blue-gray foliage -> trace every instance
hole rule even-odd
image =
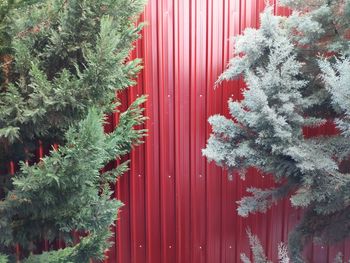
[[[226,70],[220,77],[218,82],[234,79],[242,76],[248,87],[243,90],[244,99],[240,101],[229,100],[228,105],[231,118],[218,115],[210,117],[209,122],[212,126],[212,133],[202,154],[230,171],[238,171],[243,177],[248,167],[255,167],[263,174],[272,174],[279,185],[269,189],[249,188],[250,195],[239,201],[238,213],[242,216],[247,216],[251,213],[264,212],[281,198],[289,197],[293,206],[305,208],[305,214],[289,238],[289,250],[293,262],[303,262],[301,251],[306,242],[311,239],[326,243],[338,241],[348,237],[350,233],[350,171],[345,164],[349,157],[350,145],[349,137],[350,133],[350,63],[349,59],[350,51],[349,31],[350,25],[350,1],[315,0],[301,1],[286,1],[281,1],[292,9],[293,13],[288,17],[280,17],[273,14],[272,7],[268,7],[261,15],[261,24],[259,29],[246,29],[243,35],[236,37],[235,53]],[[340,132],[336,135],[306,138],[303,133],[304,127],[319,127],[328,120],[333,120]]]

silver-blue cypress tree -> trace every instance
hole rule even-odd
[[[300,252],[307,242],[313,240],[326,243],[332,243],[348,238],[350,231],[350,175],[344,164],[349,157],[350,147],[349,133],[350,89],[350,43],[349,39],[350,19],[350,0],[285,0],[280,1],[293,11],[289,18],[273,15],[272,7],[268,7],[261,15],[261,26],[257,29],[247,28],[242,36],[237,36],[235,44],[235,55],[231,60],[226,71],[220,76],[219,81],[230,80],[242,76],[247,84],[247,88],[243,91],[244,99],[240,101],[229,100],[230,119],[220,115],[212,116],[209,120],[213,131],[203,152],[206,157],[221,166],[244,175],[247,168],[256,167],[263,174],[272,174],[279,185],[269,189],[248,188],[250,195],[239,201],[238,213],[242,216],[247,216],[251,213],[264,212],[276,202],[285,197],[289,197],[293,206],[305,208],[305,212],[301,220],[289,237],[289,251],[292,262],[304,262]],[[303,133],[304,127],[319,127],[328,120],[334,121],[340,132],[335,135],[306,138]]]

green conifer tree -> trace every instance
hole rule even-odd
[[[1,175],[12,180],[1,180],[0,189],[0,262],[15,262],[14,246],[18,244],[21,249],[21,262],[75,262],[87,262],[91,259],[100,260],[109,246],[110,228],[116,218],[118,208],[122,205],[120,201],[111,199],[110,185],[128,169],[128,163],[124,162],[111,171],[101,172],[106,164],[127,154],[133,146],[142,142],[146,130],[135,127],[144,122],[141,105],[146,100],[143,96],[138,99],[125,111],[120,113],[119,123],[113,132],[105,134],[103,127],[106,121],[106,115],[116,111],[120,103],[116,98],[117,93],[135,84],[134,79],[141,68],[139,59],[128,60],[134,41],[138,38],[142,25],[134,26],[144,6],[144,0],[44,0],[27,2],[25,7],[19,1],[8,1],[9,5],[4,8],[6,19],[1,20],[12,42],[3,43],[11,57],[9,73],[2,79],[0,97],[0,163],[14,163],[18,168],[15,176]],[[64,241],[67,248],[55,250],[49,245],[50,251],[39,254],[33,253],[42,240],[52,243],[58,239]],[[40,141],[45,145],[59,144],[59,148],[53,148],[48,155],[37,162],[36,154]],[[74,231],[84,234],[78,243],[73,242]]]
[[[311,240],[327,243],[333,243],[349,237],[350,231],[350,172],[344,164],[349,157],[350,147],[350,102],[350,43],[349,39],[350,25],[350,0],[280,0],[294,12],[288,17],[280,17],[272,14],[272,8],[268,7],[261,16],[261,26],[257,29],[247,28],[243,35],[236,37],[235,54],[219,81],[234,79],[242,75],[247,84],[242,101],[229,101],[229,108],[232,118],[216,115],[209,119],[213,132],[203,153],[209,159],[226,168],[231,172],[235,170],[244,175],[247,168],[255,167],[263,174],[272,174],[279,185],[270,189],[248,188],[251,195],[239,201],[238,213],[242,216],[247,216],[251,213],[264,212],[280,199],[290,196],[292,206],[306,208],[303,217],[289,237],[289,249],[291,260],[296,263],[303,262],[301,252],[305,244]],[[304,127],[319,127],[328,120],[332,120],[340,131],[337,135],[306,138],[303,133]]]

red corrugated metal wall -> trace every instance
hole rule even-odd
[[[149,0],[141,20],[148,22],[143,32],[143,37],[137,44],[133,56],[144,58],[144,69],[138,80],[138,84],[122,99],[131,101],[140,94],[150,94],[146,107],[146,113],[149,118],[146,125],[149,132],[145,145],[137,148],[131,155],[131,171],[122,178],[116,186],[116,196],[125,203],[117,221],[115,244],[109,253],[109,259],[105,262],[132,263],[229,263],[240,262],[239,257],[241,252],[249,253],[249,247],[245,231],[248,226],[259,236],[270,258],[277,261],[277,245],[281,240],[285,240],[288,232],[299,218],[301,212],[291,209],[288,200],[277,205],[266,214],[254,216],[244,219],[236,215],[236,201],[245,195],[247,186],[269,187],[272,183],[271,178],[262,178],[252,169],[244,182],[235,177],[233,181],[228,181],[225,173],[213,164],[208,164],[201,153],[211,130],[207,123],[207,118],[216,113],[227,114],[227,101],[229,97],[240,99],[243,82],[239,80],[226,83],[214,90],[214,82],[223,71],[233,49],[231,37],[240,33],[246,27],[256,27],[259,22],[259,14],[264,8],[264,0]],[[331,262],[338,250],[343,251],[346,257],[350,256],[349,246],[341,244],[332,249],[311,245],[306,249],[305,254],[309,262]],[[276,13],[287,15],[287,10],[276,7]]]

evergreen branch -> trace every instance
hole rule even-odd
[[[0,263],[8,263],[8,257],[5,255],[0,254]]]
[[[68,247],[64,249],[60,249],[56,251],[45,252],[39,255],[32,255],[23,261],[23,263],[44,263],[77,262],[88,262],[92,259],[100,260],[104,259],[101,256],[109,246],[107,242],[111,235],[108,229],[99,231],[99,233],[91,233],[86,237],[82,237],[78,245],[72,247]]]

